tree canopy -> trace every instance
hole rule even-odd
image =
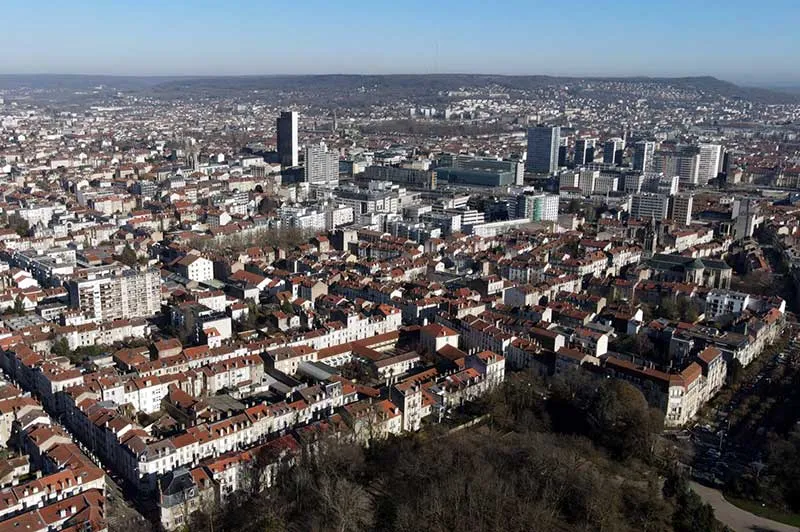
[[[669,474],[668,490],[662,487],[662,472],[653,465],[651,443],[660,423],[639,391],[624,382],[586,379],[556,382],[551,397],[544,396],[536,379],[529,375],[514,375],[480,406],[492,422],[451,434],[436,433],[437,425],[417,434],[377,441],[365,449],[334,438],[317,446],[315,452],[305,452],[294,465],[281,472],[276,486],[262,493],[238,498],[213,521],[213,530],[262,531],[420,531],[560,531],[587,530],[659,532],[720,529],[710,508],[703,505],[680,479]],[[210,530],[208,516],[195,516],[191,530]]]

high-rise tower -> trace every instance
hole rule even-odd
[[[292,110],[287,112],[282,112],[277,121],[277,149],[281,164],[286,167],[295,167],[299,165],[298,142],[298,114]]]

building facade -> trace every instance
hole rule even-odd
[[[631,198],[631,208],[630,213],[633,218],[648,219],[654,219],[661,222],[667,218],[669,202],[668,196],[659,194],[645,193],[638,194],[633,194]]]
[[[109,267],[98,267],[84,270],[67,282],[70,307],[81,310],[88,318],[99,321],[154,316],[160,309],[161,296],[160,291],[161,282],[160,271],[153,269],[139,271],[116,264]]]
[[[560,127],[537,126],[528,129],[527,150],[527,170],[532,172],[552,174],[558,169],[558,154],[560,142]]]
[[[299,150],[298,145],[298,113],[293,111],[289,111],[281,113],[277,120],[277,148],[281,164],[286,167],[295,167],[299,165],[299,161],[298,154]]]
[[[334,187],[338,185],[339,171],[339,156],[334,152],[330,151],[324,143],[316,145],[307,146],[305,150],[305,179],[309,184],[327,187]]]
[[[635,144],[633,159],[633,169],[639,172],[645,173],[654,171],[655,142],[649,141],[640,141]]]

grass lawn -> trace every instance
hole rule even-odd
[[[762,506],[759,502],[732,497],[726,494],[724,496],[726,500],[738,507],[753,514],[775,521],[797,527],[800,527],[800,515],[786,512],[772,508]]]

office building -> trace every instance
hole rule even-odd
[[[670,219],[673,223],[684,226],[690,225],[692,220],[693,196],[691,193],[674,194],[671,198],[671,206]]]
[[[161,278],[159,270],[153,268],[142,272],[117,263],[112,265],[89,268],[81,270],[66,283],[70,306],[80,310],[87,318],[99,321],[118,319],[128,319],[154,316],[160,309],[161,297],[160,288]]]
[[[405,188],[387,181],[370,181],[366,187],[361,187],[351,184],[343,184],[334,192],[338,203],[353,208],[356,217],[362,214],[381,213],[389,213],[394,214],[402,212],[402,208],[413,204],[416,196],[408,193]]]
[[[575,153],[573,158],[573,162],[576,167],[578,167],[594,161],[594,151],[596,139],[590,138],[581,138],[576,140],[575,145]]]
[[[305,152],[305,179],[309,184],[332,188],[338,186],[339,170],[339,158],[337,153],[329,150],[323,142],[318,145],[311,145],[306,147]]]
[[[621,138],[616,137],[609,139],[604,143],[603,156],[603,162],[606,164],[610,164],[621,165],[624,153],[625,145],[625,141]]]
[[[523,218],[533,221],[557,221],[558,217],[559,196],[540,193],[526,193],[517,196],[516,218],[520,219]]]
[[[670,196],[678,193],[679,189],[680,180],[677,175],[668,176],[661,173],[649,173],[642,176],[642,183],[639,191],[665,195]]]
[[[726,176],[730,174],[731,167],[733,156],[732,152],[728,150],[724,150],[721,164],[721,168],[720,172],[726,175]]]
[[[644,183],[644,176],[641,174],[635,173],[633,174],[628,174],[624,176],[623,189],[625,193],[629,194],[633,194],[638,193],[642,191],[642,187]]]
[[[597,180],[600,176],[600,170],[593,170],[581,169],[578,174],[578,186],[581,190],[581,193],[585,196],[591,195],[595,190]]]
[[[516,215],[509,216],[509,218],[524,218],[529,220],[533,220],[535,216],[537,199],[541,196],[538,194],[524,193],[526,194],[520,194],[516,199]]]
[[[462,226],[471,226],[485,223],[485,214],[481,211],[466,208],[468,209],[445,209],[442,211],[446,214],[456,214],[461,216],[461,220]]]
[[[429,212],[422,215],[421,220],[426,223],[441,230],[444,235],[449,236],[456,232],[460,232],[462,229],[462,216],[459,212],[455,212],[451,209],[446,212]]]
[[[654,171],[655,142],[651,141],[640,141],[635,144],[633,158],[633,169],[639,172],[645,173],[649,173]]]
[[[537,126],[528,129],[527,160],[527,171],[538,173],[553,174],[558,169],[558,161],[560,141],[560,127]]]
[[[507,172],[512,172],[514,177],[514,184],[520,186],[523,184],[524,176],[524,163],[516,160],[507,160],[484,157],[478,157],[462,154],[453,156],[453,155],[446,154],[441,157],[439,162],[440,167],[450,167],[459,169]]]
[[[699,183],[698,179],[700,170],[700,163],[699,148],[692,146],[679,146],[673,149],[664,150],[656,152],[654,159],[654,171],[662,173],[666,175],[679,175],[680,183],[686,186],[697,186]]]
[[[288,167],[297,167],[299,164],[298,151],[299,153],[298,138],[298,115],[295,111],[281,112],[277,120],[277,149],[281,165]]]
[[[368,166],[363,173],[359,181],[387,181],[408,186],[412,188],[431,190],[436,189],[437,181],[437,173],[434,171],[388,166]]]
[[[669,204],[669,197],[661,194],[644,193],[632,194],[631,201],[631,217],[641,219],[653,219],[657,221],[662,221],[667,219]]]
[[[437,182],[441,183],[445,182],[451,185],[469,187],[473,186],[490,187],[510,186],[516,184],[515,174],[513,171],[493,170],[486,170],[470,168],[451,168],[438,168],[436,172],[437,176]]]
[[[565,170],[560,173],[558,177],[559,181],[559,189],[572,188],[577,188],[579,185],[579,172],[571,170]]]
[[[723,157],[723,153],[722,146],[715,144],[699,144],[699,164],[697,181],[699,186],[704,186],[710,181],[716,179],[722,167]]]
[[[595,180],[593,194],[600,194],[604,195],[618,190],[619,177],[612,175],[605,175],[601,173]]]

